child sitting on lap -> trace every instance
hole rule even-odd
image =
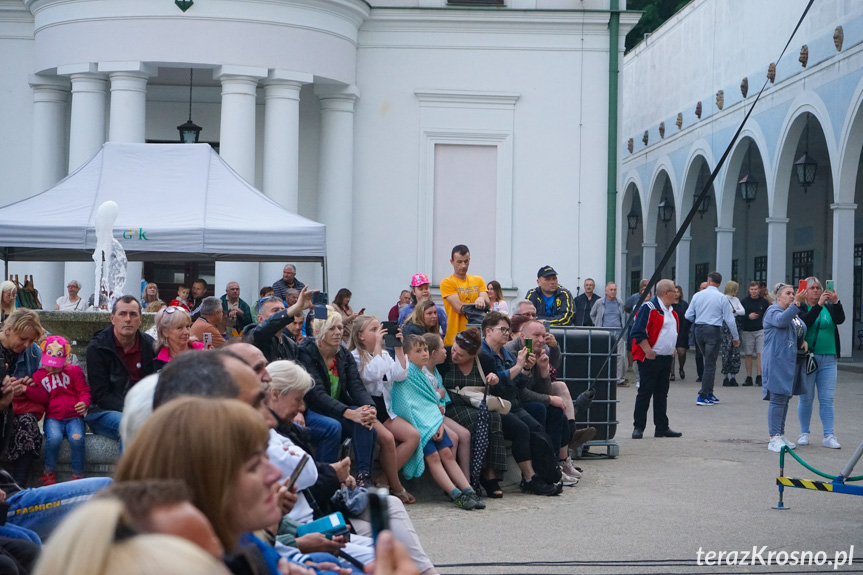
[[[40,346],[42,350],[41,362],[43,366],[33,374],[33,383],[25,389],[27,399],[47,405],[44,429],[46,437],[45,452],[45,471],[39,482],[46,486],[56,484],[56,463],[64,435],[68,438],[71,448],[72,470],[71,480],[83,478],[85,455],[85,430],[83,417],[91,403],[91,394],[81,366],[68,364],[67,359],[71,349],[65,338],[58,336],[48,336]]]
[[[440,397],[432,388],[422,369],[429,361],[428,347],[424,339],[417,335],[408,335],[403,341],[409,364],[405,380],[396,380],[392,389],[392,403],[394,412],[415,427],[420,433],[420,446],[403,467],[403,473],[407,479],[421,476],[427,464],[436,483],[447,492],[456,506],[469,510],[486,508],[472,488],[456,461],[451,448],[453,444],[444,427],[444,417],[439,408]]]

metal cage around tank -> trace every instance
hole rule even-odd
[[[617,415],[617,400],[618,378],[617,370],[620,346],[615,346],[611,349],[620,332],[619,329],[584,327],[551,327],[550,332],[555,336],[561,351],[561,366],[557,374],[557,379],[566,383],[574,401],[582,393],[591,388],[596,389],[596,394],[589,408],[576,413],[576,423],[579,427],[592,425],[597,430],[595,438],[585,445],[589,448],[576,455],[600,455],[593,448],[605,449],[605,455],[611,459],[619,454],[619,446],[614,439],[618,424]]]

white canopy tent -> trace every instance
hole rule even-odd
[[[96,246],[94,219],[98,206],[111,199],[120,206],[113,235],[123,246],[129,261],[295,261],[320,262],[324,267],[323,278],[326,283],[326,237],[324,225],[289,212],[245,181],[207,144],[130,144],[106,143],[93,158],[49,190],[0,208],[0,257],[5,261],[89,261]]]

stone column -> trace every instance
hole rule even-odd
[[[723,285],[731,279],[733,236],[735,228],[731,227],[717,227],[715,230],[717,237],[716,270],[722,275],[723,281]]]
[[[254,186],[255,182],[256,112],[256,93],[258,81],[267,76],[267,69],[241,66],[221,66],[214,71],[214,78],[221,81],[222,88],[220,146],[220,155],[241,177]],[[236,281],[240,283],[241,293],[247,296],[257,293],[259,267],[258,263],[242,262],[216,262],[215,295],[219,296],[224,293],[224,288],[229,281]]]
[[[676,272],[676,276],[675,283],[683,288],[685,299],[691,298],[690,274],[690,250],[692,237],[687,235],[682,237],[676,249],[676,258],[675,262]]]
[[[65,77],[32,75],[28,80],[33,92],[34,103],[33,118],[32,182],[32,194],[41,193],[56,184],[66,175],[67,163],[65,154],[66,148],[66,109],[70,88],[70,81]],[[31,262],[26,265],[25,271],[33,275],[45,309],[53,309],[55,300],[65,293],[63,281],[63,262]]]
[[[352,86],[339,89],[323,86],[316,86],[316,95],[320,97],[321,117],[321,126],[318,189],[318,219],[326,225],[329,292],[334,292],[348,285],[352,278],[352,222],[353,168],[354,104],[359,95],[357,88]]]
[[[69,75],[72,86],[72,96],[69,143],[69,172],[71,173],[95,155],[105,141],[106,125],[106,109],[108,84],[103,74],[96,73],[96,64],[58,66],[58,75]]]
[[[67,163],[65,155],[66,145],[66,111],[71,82],[67,78],[55,76],[44,76],[32,75],[29,81],[34,96],[32,168],[32,192],[38,193],[48,189],[62,179],[67,174]]]
[[[642,263],[642,279],[648,279],[652,276],[656,269],[656,254],[657,242],[643,242],[642,245],[643,250]],[[629,284],[629,278],[625,278],[626,283]]]
[[[822,286],[828,278],[834,280],[834,287],[842,303],[848,319],[842,324],[837,326],[841,340],[844,345],[844,357],[851,357],[850,351],[855,343],[853,315],[854,265],[855,212],[857,205],[850,203],[836,203],[829,205],[833,211],[833,248],[832,277],[821,278]]]
[[[768,290],[772,291],[774,285],[779,282],[786,282],[786,260],[787,238],[787,224],[790,218],[768,217],[765,220],[768,225],[768,243],[767,282]]]
[[[214,78],[221,81],[222,88],[220,146],[220,156],[242,177],[251,184],[255,184],[255,133],[256,91],[258,81],[267,75],[267,70],[263,68],[232,66],[223,66],[214,70]]]
[[[133,143],[144,143],[145,139],[146,111],[146,95],[148,78],[156,74],[155,68],[140,62],[111,62],[99,64],[99,71],[109,73],[111,95],[109,132],[108,141],[112,142]]]

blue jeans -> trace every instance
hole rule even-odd
[[[371,474],[373,457],[377,436],[377,432],[373,429],[369,429],[360,424],[354,422],[344,418],[339,419],[342,429],[342,437],[346,438],[351,436],[358,474]],[[354,405],[351,409],[358,409]]]
[[[769,396],[768,417],[768,424],[769,432],[771,437],[778,435],[784,435],[785,429],[785,424],[789,402],[791,396],[773,393],[771,392]]]
[[[819,405],[819,413],[825,437],[834,433],[834,399],[837,382],[837,360],[835,355],[814,355],[819,367],[811,374],[803,376],[803,393],[799,396],[798,411],[798,417],[802,433],[810,434],[810,424],[816,387]]]
[[[119,429],[120,421],[122,417],[122,412],[114,411],[102,411],[95,413],[86,413],[84,420],[91,429],[93,433],[111,438],[119,442],[120,440]]]
[[[45,452],[45,472],[52,472],[56,470],[57,458],[65,435],[70,443],[72,475],[83,475],[85,456],[85,442],[84,437],[85,431],[83,418],[74,418],[61,420],[46,418],[44,424],[44,429],[46,437]]]
[[[337,420],[317,413],[311,410],[307,409],[305,413],[306,426],[310,432],[312,440],[316,445],[315,460],[322,463],[334,463],[337,461],[342,435],[342,426]]]
[[[95,493],[110,485],[111,478],[89,478],[43,487],[23,490],[10,496],[7,500],[10,505],[7,520],[7,526],[17,526],[33,531],[41,538],[46,538],[71,510],[87,500]]]

